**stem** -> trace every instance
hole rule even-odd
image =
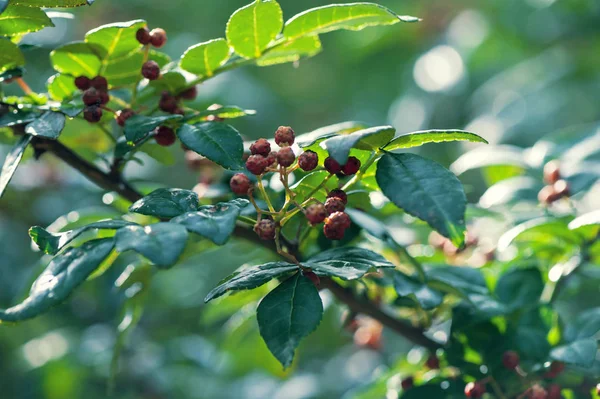
[[[24,80],[20,77],[19,77],[15,79],[16,83],[18,84],[25,94],[29,96],[33,94],[35,94],[34,93]]]
[[[257,180],[257,185],[262,195],[266,202],[270,212],[275,213],[277,213],[276,212],[271,202],[269,197],[266,192],[264,186],[262,182],[261,175]]]
[[[256,225],[257,221],[249,217],[243,216],[239,215],[241,216],[238,216],[238,220],[242,222],[246,223],[252,226]]]

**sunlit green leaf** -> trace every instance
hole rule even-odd
[[[14,4],[12,4],[0,14],[0,36],[12,36],[37,31],[49,26],[55,26],[45,12],[38,8],[27,7]]]
[[[267,53],[261,56],[256,62],[259,66],[267,66],[298,61],[302,58],[312,57],[321,52],[322,48],[321,42],[318,36],[308,36],[282,43],[275,47]]]
[[[230,49],[225,39],[220,38],[195,45],[187,49],[182,56],[180,63],[182,69],[200,76],[212,76],[215,70],[226,62],[230,56]]]
[[[155,129],[169,121],[178,120],[184,118],[180,115],[152,116],[138,115],[134,115],[126,121],[124,129],[125,136],[127,140],[136,143],[142,140],[152,133]]]
[[[71,76],[60,74],[55,74],[48,79],[47,85],[49,94],[52,99],[58,101],[63,101],[66,99],[72,98],[75,92],[78,90],[75,85],[73,77]]]
[[[381,126],[362,130],[345,135],[339,135],[326,140],[320,145],[327,149],[331,157],[343,166],[346,163],[351,149],[355,148],[363,150],[372,151],[376,150],[388,143],[394,136],[396,130],[391,126]]]
[[[555,348],[551,351],[550,356],[552,359],[560,361],[568,365],[572,365],[586,368],[592,366],[596,358],[598,350],[598,344],[596,339],[581,339],[583,340],[578,340],[566,345],[560,346]]]
[[[24,56],[19,48],[15,44],[8,40],[0,38],[0,73],[12,69],[19,67],[24,66],[25,62]]]
[[[487,143],[485,139],[473,133],[459,130],[430,130],[426,131],[419,131],[401,135],[395,138],[384,147],[385,150],[390,151],[402,148],[410,148],[423,145],[429,143],[437,143],[459,141],[465,141]]]
[[[101,68],[102,63],[97,54],[97,50],[91,44],[83,42],[73,42],[59,47],[51,52],[50,56],[52,64],[55,70],[59,72],[77,77],[80,76],[86,76],[90,78],[97,76]]]

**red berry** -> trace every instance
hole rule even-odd
[[[540,203],[547,205],[551,204],[555,202],[560,199],[560,195],[557,193],[552,185],[548,185],[548,186],[543,187],[538,194],[538,199]]]
[[[329,198],[337,198],[341,199],[346,205],[348,201],[347,196],[347,194],[341,189],[335,189],[331,191],[330,191],[328,195],[326,196]]]
[[[410,389],[414,386],[414,378],[411,376],[409,376],[401,381],[402,390],[405,391],[409,390]]]
[[[90,83],[92,87],[99,91],[107,91],[108,89],[108,83],[107,79],[101,76],[97,76],[92,79]]]
[[[106,105],[110,100],[110,97],[107,91],[98,91],[98,95],[100,100],[100,104],[102,105]]]
[[[337,174],[341,172],[342,168],[342,167],[336,160],[331,157],[327,157],[324,162],[324,166],[327,171],[331,174]]]
[[[128,119],[135,115],[134,111],[130,109],[124,109],[116,112],[116,120],[118,125],[123,127]]]
[[[544,165],[543,173],[545,182],[549,184],[553,184],[557,182],[560,178],[560,170],[558,161],[554,160],[549,162]]]
[[[84,117],[88,122],[92,123],[96,123],[100,121],[102,117],[102,113],[103,115],[102,109],[97,106],[89,106],[84,109]]]
[[[560,374],[564,369],[565,367],[564,363],[563,363],[559,361],[553,361],[550,366],[550,372],[556,375]]]
[[[439,369],[440,367],[440,362],[438,358],[435,354],[433,354],[427,359],[426,364],[426,366],[430,369]]]
[[[196,85],[182,92],[181,93],[179,96],[184,99],[187,100],[194,100],[197,96],[198,93]]]
[[[91,81],[88,77],[84,76],[80,76],[74,79],[76,80],[74,81],[75,85],[79,90],[84,91],[90,88],[91,86]]]
[[[317,167],[318,163],[318,156],[315,152],[308,150],[300,155],[298,158],[298,163],[301,169],[308,172],[313,170]]]
[[[519,355],[514,351],[507,351],[503,353],[502,362],[503,364],[506,369],[512,370],[516,369],[519,364],[520,360]]]
[[[178,103],[177,98],[173,96],[169,93],[167,92],[163,92],[161,96],[161,98],[159,102],[159,108],[163,111],[167,113],[173,113],[178,107]]]
[[[165,30],[160,28],[155,28],[150,32],[151,40],[151,44],[156,48],[160,48],[164,46],[166,44],[167,40],[167,36]]]
[[[344,237],[345,233],[345,229],[338,227],[326,224],[323,226],[323,230],[325,237],[331,240],[342,240]]]
[[[279,164],[280,165],[284,167],[288,167],[292,165],[295,161],[296,158],[292,148],[288,147],[283,147],[277,154],[277,160]]]
[[[564,197],[568,197],[570,194],[569,185],[567,181],[560,179],[553,184],[553,188],[557,196],[561,197],[560,198]]]
[[[479,382],[469,382],[465,387],[465,396],[469,398],[481,398],[484,394],[486,390],[485,385]]]
[[[344,212],[345,208],[345,205],[342,199],[335,197],[331,197],[326,200],[325,204],[325,208],[328,215],[329,215],[336,212]]]
[[[280,126],[277,130],[275,134],[275,142],[280,146],[284,147],[293,145],[295,138],[295,133],[291,127]]]
[[[303,274],[306,277],[311,280],[312,283],[318,288],[320,285],[320,279],[318,275],[313,272],[309,271],[304,271]]]
[[[315,225],[321,223],[326,219],[327,215],[324,205],[320,203],[310,205],[307,209],[305,214],[310,224]]]
[[[160,66],[155,62],[156,61],[150,60],[143,64],[141,71],[142,76],[152,81],[153,80],[157,80],[160,76]]]
[[[136,34],[136,38],[139,43],[143,45],[147,45],[150,44],[151,40],[151,36],[150,32],[147,27],[144,27],[137,30]]]
[[[547,388],[547,399],[560,399],[562,398],[561,391],[561,387],[557,384],[550,384]]]
[[[269,141],[263,138],[261,138],[254,142],[250,147],[251,154],[254,155],[258,154],[266,157],[270,154],[271,150],[271,147]]]
[[[237,173],[231,178],[230,183],[230,187],[233,192],[238,195],[243,195],[247,194],[249,189],[250,189],[251,185],[250,179],[245,174],[241,173]]]
[[[268,167],[276,167],[277,165],[277,154],[279,154],[275,151],[271,151],[266,158],[267,166]]]
[[[99,105],[101,102],[101,98],[98,91],[93,88],[91,88],[86,90],[83,94],[82,99],[84,104],[90,106],[95,105]]]
[[[352,156],[350,157],[349,157],[345,165],[343,166],[342,171],[343,174],[348,176],[356,174],[360,169],[361,165],[361,162],[356,157]]]
[[[254,226],[254,230],[257,234],[262,240],[274,240],[276,231],[276,227],[274,222],[269,219],[263,219]]]
[[[179,107],[177,107],[172,113],[172,114],[185,115],[185,112],[183,108]]]
[[[345,213],[341,212],[337,212],[328,216],[328,217],[325,221],[326,225],[328,225],[334,228],[339,228],[344,230],[350,227],[351,223],[350,217]]]
[[[264,173],[266,168],[269,166],[267,158],[261,155],[251,155],[246,162],[246,169],[255,175],[260,175]]]
[[[158,144],[165,147],[170,146],[175,143],[176,139],[176,135],[173,129],[165,126],[161,126],[157,128],[157,132],[155,136],[155,139]]]

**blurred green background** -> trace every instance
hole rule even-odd
[[[565,127],[591,123],[600,119],[600,3],[596,0],[391,0],[378,2],[399,13],[423,17],[421,23],[323,35],[324,53],[295,65],[288,64],[266,68],[248,68],[222,75],[200,87],[199,104],[233,104],[258,111],[256,115],[232,123],[248,138],[268,136],[280,125],[291,125],[298,133],[350,119],[375,124],[392,124],[400,132],[437,128],[459,128],[476,132],[492,142],[529,147],[542,136]],[[391,334],[384,336],[384,351],[359,349],[340,327],[340,309],[330,303],[322,327],[303,344],[293,369],[285,374],[259,338],[252,308],[246,308],[229,319],[229,309],[236,309],[240,295],[206,307],[201,300],[215,283],[243,263],[265,260],[272,256],[241,241],[188,258],[173,270],[156,275],[144,317],[121,357],[115,398],[266,398],[287,399],[343,397],[397,363],[411,346]],[[39,318],[16,326],[0,326],[0,398],[106,398],[106,384],[122,296],[112,285],[127,263],[125,258],[102,277],[87,284],[66,303]],[[0,304],[3,308],[20,300],[46,260],[33,250],[26,230],[33,225],[46,226],[62,216],[70,222],[84,221],[86,214],[117,213],[103,202],[99,190],[49,157],[41,162],[29,162],[20,168],[0,206]],[[63,43],[81,39],[86,31],[103,24],[140,18],[168,31],[169,41],[164,50],[175,60],[192,44],[223,36],[228,16],[249,0],[120,0],[97,0],[94,5],[55,15],[56,27],[24,38],[26,42],[43,46],[28,51],[27,83],[41,92],[51,72],[48,51]],[[149,161],[144,169],[134,165],[127,170],[128,176],[184,188],[194,187],[200,176],[186,168],[181,149],[173,148],[175,162],[170,167]],[[470,146],[448,144],[422,147],[422,153],[447,165]],[[322,0],[280,0],[286,19],[307,8],[328,4]],[[463,178],[469,198],[475,202],[487,187],[479,174]],[[2,159],[10,147],[0,146]]]

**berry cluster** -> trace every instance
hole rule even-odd
[[[85,105],[84,114],[84,118],[91,123],[96,123],[101,120],[103,113],[102,108],[110,101],[110,97],[108,93],[108,80],[102,76],[97,76],[91,79],[85,76],[78,76],[74,82],[76,87],[83,92],[82,95],[82,100]]]
[[[360,160],[353,156],[350,156],[347,160],[346,164],[340,165],[334,158],[330,157],[326,158],[324,162],[324,166],[327,171],[332,174],[341,174],[346,176],[350,176],[356,174],[360,170],[361,164]]]
[[[551,161],[545,164],[543,172],[544,174],[544,179],[547,185],[542,188],[538,194],[538,198],[539,202],[545,205],[549,205],[557,201],[562,198],[568,197],[570,194],[569,183],[565,180],[561,179],[561,174],[558,161]]]

